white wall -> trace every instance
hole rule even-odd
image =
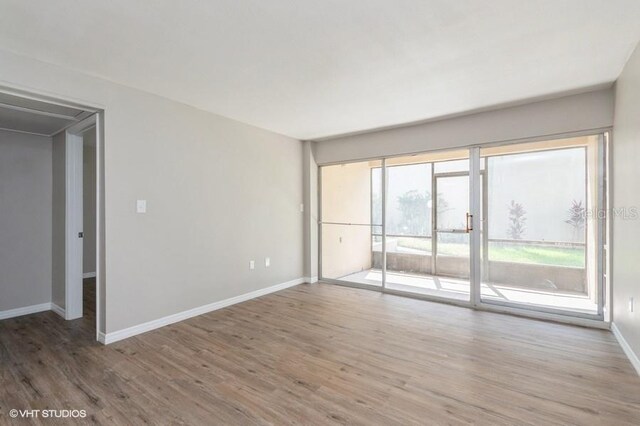
[[[637,186],[640,181],[640,47],[637,47],[625,67],[616,85],[615,121],[613,136],[613,195],[612,199],[614,209],[625,209],[629,213],[631,208],[640,209],[640,191]],[[640,251],[640,217],[625,217],[613,215],[613,275],[613,321],[637,356],[640,355],[640,265],[638,258]],[[627,309],[630,296],[635,299],[635,308],[633,313]]]
[[[52,191],[52,143],[51,138],[0,130],[0,312],[51,302],[51,274],[52,232],[51,213]]]
[[[324,164],[420,152],[494,142],[498,142],[552,135],[578,131],[610,127],[613,123],[613,106],[614,98],[612,89],[603,89],[597,91],[484,112],[408,126],[321,141],[317,142],[315,158],[318,164]]]
[[[298,207],[302,201],[302,142],[218,116],[163,98],[0,50],[0,66],[3,81],[11,85],[104,108],[105,166],[105,300],[106,332],[113,332],[182,311],[303,277],[303,215]],[[135,214],[135,199],[147,199],[148,214]],[[250,258],[256,260],[256,270],[250,271],[248,267]],[[271,257],[271,268],[264,268],[265,256]]]

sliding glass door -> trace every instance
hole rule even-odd
[[[470,298],[470,249],[467,225],[469,210],[469,155],[466,149],[462,150],[322,167],[321,172],[321,275],[323,279],[339,283],[349,283],[361,286],[376,287],[389,291],[451,299],[468,302]]]
[[[431,274],[432,258],[432,220],[433,216],[431,206],[432,180],[432,163],[417,163],[400,159],[393,159],[393,164],[386,168],[387,179],[386,184],[387,191],[386,226],[386,287],[396,291],[418,292],[423,291],[428,294],[429,290],[425,278]],[[431,292],[436,287],[431,286]]]
[[[453,151],[388,159],[387,175],[386,234],[386,288],[393,291],[468,302],[470,298],[470,251],[467,221],[469,210],[469,167],[468,150]]]
[[[596,318],[603,318],[603,296],[605,219],[602,215],[605,199],[605,147],[602,134],[573,138],[429,153],[321,167],[320,273],[325,281],[373,288],[383,291],[454,301],[472,306],[500,306]]]
[[[602,280],[604,265],[602,254],[604,219],[598,212],[604,211],[604,150],[602,137],[597,135],[542,142],[484,148],[479,153],[486,162],[487,185],[483,205],[487,215],[482,237],[487,253],[481,264],[481,298],[483,302],[554,312],[569,312],[586,316],[602,315]]]

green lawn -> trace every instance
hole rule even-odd
[[[585,253],[583,248],[573,248],[551,247],[528,245],[496,245],[493,247],[490,243],[489,252],[489,259],[491,260],[551,265],[577,267],[584,267]]]
[[[559,247],[516,244],[490,243],[489,252],[489,260],[521,263],[530,263],[534,264],[579,267],[584,267],[585,252],[583,248],[567,248]],[[444,255],[465,256],[469,256],[469,245],[458,243],[441,243],[438,244],[438,253]],[[402,247],[431,252],[431,239],[404,238],[397,238],[398,245]]]

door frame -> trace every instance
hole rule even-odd
[[[49,92],[4,81],[0,85],[0,92],[29,99],[37,100],[60,106],[67,106],[89,112],[95,117],[96,135],[96,259],[96,340],[103,343],[106,330],[105,308],[106,304],[105,254],[106,250],[105,219],[105,135],[105,116],[106,106],[101,103],[59,94],[53,94]]]
[[[431,266],[432,276],[440,276],[438,273],[438,237],[440,233],[447,234],[471,234],[467,229],[458,228],[444,229],[438,229],[438,222],[439,218],[438,209],[438,179],[454,178],[459,177],[467,177],[469,190],[471,192],[470,171],[436,173],[433,171],[434,167],[432,167],[432,195],[431,199],[432,203],[431,211],[432,223],[432,237]],[[469,258],[471,258],[471,243],[469,246]],[[469,201],[469,208],[466,213],[470,212],[471,203]],[[469,274],[470,283],[469,284],[471,287],[471,274]]]
[[[65,130],[65,320],[80,319],[83,315],[83,189],[83,133],[96,128],[97,122],[96,113]]]
[[[481,299],[482,273],[487,271],[482,269],[482,261],[488,262],[488,256],[482,260],[482,252],[477,244],[471,249],[478,254],[471,257],[479,263],[473,269],[472,292],[476,292],[476,297],[473,303],[474,307],[489,309],[496,307],[502,312],[533,312],[608,323],[605,313],[607,292],[610,286],[607,277],[606,271],[610,271],[610,261],[604,255],[604,235],[610,224],[606,216],[602,217],[598,214],[595,226],[596,261],[595,293],[597,304],[596,314],[579,312],[539,305],[529,305],[499,300]],[[586,132],[573,136],[554,137],[541,139],[541,141],[547,141],[566,138],[585,136],[598,136],[596,160],[597,164],[596,200],[595,207],[596,212],[608,211],[608,194],[605,179],[609,179],[611,163],[608,159],[609,142],[612,129],[606,129],[600,131]],[[472,211],[480,217],[481,211],[486,223],[488,222],[487,212],[488,204],[487,195],[488,179],[477,178],[484,172],[480,169],[480,150],[485,147],[517,145],[521,142],[507,142],[503,143],[471,147],[472,154],[477,162],[477,171],[474,175],[476,181],[470,195],[472,202],[476,203]],[[569,147],[544,149],[545,152],[573,149]],[[588,167],[585,163],[585,188],[588,184]],[[585,269],[588,273],[589,258],[585,250]],[[474,200],[474,195],[481,195],[484,199]],[[481,227],[473,227],[480,233]],[[585,147],[585,162],[587,156]],[[529,140],[521,143],[533,142]],[[480,192],[480,184],[483,188]],[[485,168],[484,173],[489,169]]]

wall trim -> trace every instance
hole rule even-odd
[[[86,272],[88,273],[83,273],[82,277],[83,279],[90,278],[95,278],[96,276],[96,272]]]
[[[8,310],[0,311],[0,320],[2,320],[25,315],[47,311],[52,309],[52,303],[50,302],[45,303],[27,306]]]
[[[98,333],[98,340],[105,345],[109,344],[140,334],[197,316],[262,296],[292,287],[306,282],[306,278],[298,278],[293,280],[278,284],[230,298],[191,309],[137,325],[109,333]]]
[[[318,276],[314,276],[312,277],[304,277],[305,282],[308,283],[312,284],[318,282]]]
[[[62,317],[62,318],[66,320],[66,314],[65,309],[56,304],[52,302],[51,305],[51,310],[55,313]]]
[[[638,374],[640,376],[640,360],[626,340],[623,336],[618,328],[615,323],[611,323],[611,329],[618,342]]]

